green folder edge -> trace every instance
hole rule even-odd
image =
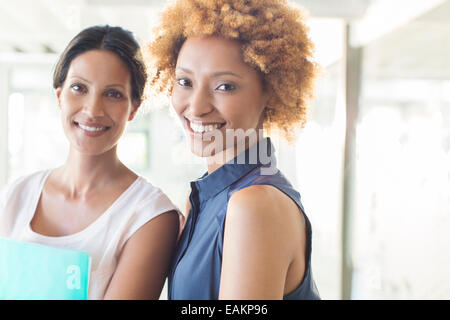
[[[91,269],[91,258],[88,251],[78,250],[69,248],[54,246],[43,244],[31,242],[21,241],[9,239],[10,238],[0,237],[0,248],[1,250],[4,242],[8,243],[19,248],[24,247],[30,250],[34,248],[38,249],[38,251],[44,250],[45,251],[53,251],[54,253],[65,254],[70,254],[74,256],[82,257],[87,258],[87,266],[85,284],[85,289],[82,298],[77,298],[73,300],[87,300],[88,294],[90,277]],[[15,298],[18,300],[65,300],[62,298],[44,298],[46,297],[39,298],[28,297],[24,298]],[[0,286],[0,300],[8,300],[8,298],[2,298],[1,292],[2,288]],[[0,255],[3,253],[0,250]],[[0,262],[2,257],[0,256]],[[0,281],[1,284],[1,278]]]

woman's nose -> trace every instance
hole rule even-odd
[[[207,89],[203,88],[198,88],[193,90],[189,105],[189,109],[191,116],[198,117],[202,116],[209,113],[214,110],[214,106],[212,101],[211,96]]]
[[[86,97],[86,98],[83,102],[83,110],[85,114],[91,117],[100,117],[105,115],[104,111],[103,100],[102,102],[102,97],[97,95],[92,94],[92,95]]]

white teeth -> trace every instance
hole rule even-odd
[[[219,128],[223,124],[219,124],[205,125],[205,126],[198,123],[194,123],[192,122],[191,121],[190,126],[194,132],[202,133],[204,132],[208,132]]]
[[[80,124],[78,124],[80,128],[87,131],[92,132],[100,131],[105,129],[105,127],[91,127]]]

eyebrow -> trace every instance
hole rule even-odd
[[[113,87],[120,87],[124,89],[125,89],[124,85],[120,84],[109,84],[111,85],[107,85],[106,88]]]
[[[69,78],[77,78],[82,80],[88,83],[92,83],[88,80],[83,78],[84,77],[76,76],[72,76]]]
[[[106,86],[106,88],[115,87],[121,87],[125,89],[124,85],[120,84],[110,84]],[[71,76],[71,78],[77,78],[82,80],[90,84],[92,83],[92,82],[82,77],[78,76]]]
[[[219,77],[225,75],[229,75],[242,79],[242,76],[239,75],[230,71],[218,71],[220,72],[216,72],[212,73],[212,76],[215,77]],[[186,68],[181,67],[177,67],[176,70],[180,70],[187,73],[191,74],[194,73],[190,70]]]

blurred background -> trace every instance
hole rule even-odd
[[[316,97],[312,104],[309,123],[299,133],[297,141],[290,145],[275,136],[273,140],[277,150],[280,168],[300,192],[307,213],[313,225],[313,271],[322,299],[450,299],[450,0],[298,0],[293,2],[306,8],[309,13],[310,36],[316,45],[315,59],[324,69],[317,82]],[[0,187],[22,175],[61,165],[66,159],[68,147],[60,121],[60,114],[51,83],[53,69],[59,55],[71,39],[84,27],[102,24],[119,25],[132,31],[143,44],[151,38],[151,30],[158,20],[158,13],[167,3],[162,0],[0,0]],[[183,209],[188,190],[188,182],[200,176],[206,169],[201,160],[190,155],[182,132],[165,101],[147,101],[136,119],[130,124],[119,146],[119,155],[126,164],[167,193],[179,207]]]

